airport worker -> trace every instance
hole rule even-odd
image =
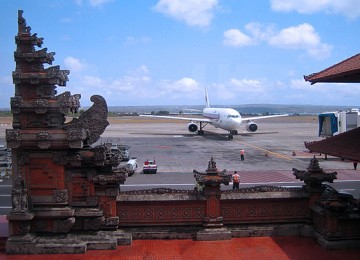
[[[239,189],[240,177],[238,173],[236,172],[238,171],[234,171],[234,173],[232,177],[233,181],[233,190],[235,189]]]
[[[245,152],[244,149],[241,149],[240,151],[240,155],[242,162],[244,159]]]
[[[354,161],[353,164],[354,170],[358,169],[357,168],[357,165],[358,163]]]

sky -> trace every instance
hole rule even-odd
[[[73,94],[81,94],[80,104],[84,107],[91,105],[90,97],[95,94],[102,95],[110,106],[194,105],[205,105],[204,88],[208,88],[210,104],[215,105],[272,104],[360,106],[360,84],[335,84],[319,83],[312,85],[304,80],[303,76],[318,72],[360,52],[360,0],[354,0],[185,0],[2,0],[0,4],[0,77],[0,108],[10,108],[10,98],[14,96],[14,86],[12,80],[12,72],[15,68],[14,54],[17,31],[17,10],[24,10],[23,16],[32,32],[45,39],[42,47],[56,53],[54,63],[45,67],[60,65],[61,69],[71,70],[66,87],[58,87],[58,94],[68,90]]]

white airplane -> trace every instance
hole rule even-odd
[[[249,132],[253,132],[257,131],[258,127],[256,123],[251,120],[271,118],[275,117],[288,116],[288,114],[265,116],[252,117],[246,118],[242,118],[239,112],[234,109],[230,108],[210,108],[209,102],[207,88],[205,88],[205,95],[206,107],[203,109],[202,114],[203,118],[191,118],[183,117],[167,116],[145,115],[141,115],[139,116],[162,118],[191,121],[187,126],[187,127],[190,132],[196,132],[200,135],[204,134],[203,128],[207,125],[210,124],[217,128],[220,128],[229,131],[228,139],[233,139],[233,135],[237,135],[238,131],[237,130],[242,123],[242,122],[246,122],[245,128]]]

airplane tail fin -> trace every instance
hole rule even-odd
[[[206,105],[205,103],[206,107],[206,108],[210,108],[210,106],[208,96],[207,88],[205,85],[205,101]]]

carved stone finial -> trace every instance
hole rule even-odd
[[[226,174],[226,170],[224,169],[223,171],[219,172],[216,167],[216,163],[213,158],[212,156],[210,160],[208,163],[208,167],[205,173],[199,172],[193,169],[194,177],[196,181],[196,182],[202,185],[209,186],[220,186],[221,183],[228,185],[231,180],[231,174]]]
[[[30,33],[31,29],[31,27],[30,26],[26,26],[26,20],[23,18],[22,13],[23,15],[23,10],[18,10],[18,33]]]
[[[299,179],[305,183],[307,185],[305,186],[309,191],[313,191],[317,192],[321,191],[321,184],[324,182],[328,182],[332,183],[334,179],[336,179],[337,172],[327,173],[325,173],[321,167],[320,168],[319,163],[315,156],[311,159],[309,166],[307,167],[307,171],[303,171],[293,168],[293,175],[297,178],[295,179]]]
[[[322,168],[320,167],[319,162],[315,156],[310,160],[310,163],[308,167],[307,168],[308,171],[311,172],[323,172]]]
[[[91,107],[82,114],[80,116],[78,119],[74,119],[63,127],[65,130],[78,129],[84,128],[88,133],[87,144],[90,145],[96,142],[100,137],[100,136],[105,130],[109,123],[107,120],[108,110],[107,105],[105,100],[102,96],[98,95],[93,95],[90,100],[95,103]]]

